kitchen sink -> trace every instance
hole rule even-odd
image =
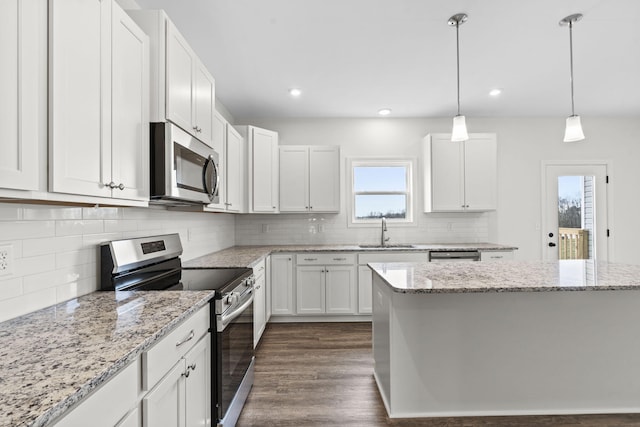
[[[414,245],[406,244],[388,244],[384,245],[376,244],[367,244],[363,245],[359,245],[359,247],[364,249],[369,248],[369,249],[373,248],[377,248],[381,249],[386,248],[414,248]]]

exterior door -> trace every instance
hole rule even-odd
[[[580,259],[596,259],[604,262],[609,260],[608,242],[607,199],[607,164],[577,164],[544,164],[543,216],[542,257],[547,260]]]

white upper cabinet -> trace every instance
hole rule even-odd
[[[226,126],[226,148],[225,153],[226,161],[225,202],[226,210],[230,212],[244,212],[243,199],[244,180],[246,168],[245,154],[245,142],[242,136],[228,123]]]
[[[160,122],[169,120],[206,144],[213,146],[215,135],[214,123],[215,99],[215,80],[163,10],[130,10],[129,13],[151,38],[151,122]]]
[[[340,212],[340,172],[339,167],[340,157],[339,146],[280,146],[280,212]]]
[[[49,4],[50,16],[50,50],[49,59],[50,81],[49,111],[50,139],[50,190],[55,192],[136,200],[148,200],[149,191],[148,180],[148,38],[113,0],[51,0]]]
[[[495,134],[470,134],[469,140],[462,142],[451,142],[449,134],[434,134],[424,138],[424,154],[425,212],[447,212],[486,211],[495,210],[497,206],[497,146]]]
[[[0,68],[0,124],[3,136],[0,146],[0,187],[24,190],[38,190],[39,171],[39,142],[46,137],[46,130],[40,124],[42,106],[46,104],[46,91],[41,81],[46,72],[46,64],[42,60],[46,55],[44,39],[46,30],[46,2],[39,0],[6,0],[0,6],[0,55],[3,59]]]
[[[244,136],[247,142],[248,164],[248,181],[247,190],[248,200],[247,209],[248,213],[279,213],[279,194],[278,177],[279,173],[278,158],[278,133],[276,132],[252,126],[237,126],[236,128],[240,134]]]
[[[218,203],[211,203],[206,206],[205,211],[227,211],[226,200],[226,186],[228,171],[225,153],[226,149],[227,129],[228,122],[226,120],[220,113],[214,110],[212,116],[211,127],[212,131],[211,146],[218,154],[218,172],[221,184],[218,189],[219,200]]]

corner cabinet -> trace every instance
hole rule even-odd
[[[278,133],[253,126],[236,126],[236,130],[247,140],[248,173],[247,192],[248,198],[247,209],[248,213],[279,213],[279,188],[278,183],[279,173],[278,150]]]
[[[497,143],[495,134],[470,134],[469,140],[462,142],[452,142],[449,134],[434,134],[426,136],[423,140],[423,150],[425,170],[424,175],[424,188],[425,212],[449,212],[490,211],[497,209]]]
[[[160,122],[169,120],[196,138],[213,147],[215,143],[215,80],[163,10],[131,10],[127,12],[150,37],[151,45],[151,122]]]
[[[340,212],[340,152],[338,146],[281,146],[279,150],[280,170],[280,212]]]
[[[46,1],[38,0],[10,0],[1,2],[0,25],[2,32],[0,39],[0,57],[4,58],[0,71],[0,126],[4,136],[0,144],[0,187],[23,190],[38,190],[40,143],[46,141],[46,126],[42,126],[43,113],[46,109],[46,91],[43,82],[46,78]]]
[[[50,150],[50,190],[54,192],[145,201],[149,198],[148,110],[149,106],[148,82],[149,38],[113,0],[89,0],[81,2],[70,0],[50,0],[49,102]]]

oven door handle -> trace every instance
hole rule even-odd
[[[252,304],[254,298],[252,290],[249,291],[250,295],[249,298],[240,306],[236,309],[230,313],[226,313],[217,316],[217,332],[221,332],[235,319],[242,314],[242,312]]]

